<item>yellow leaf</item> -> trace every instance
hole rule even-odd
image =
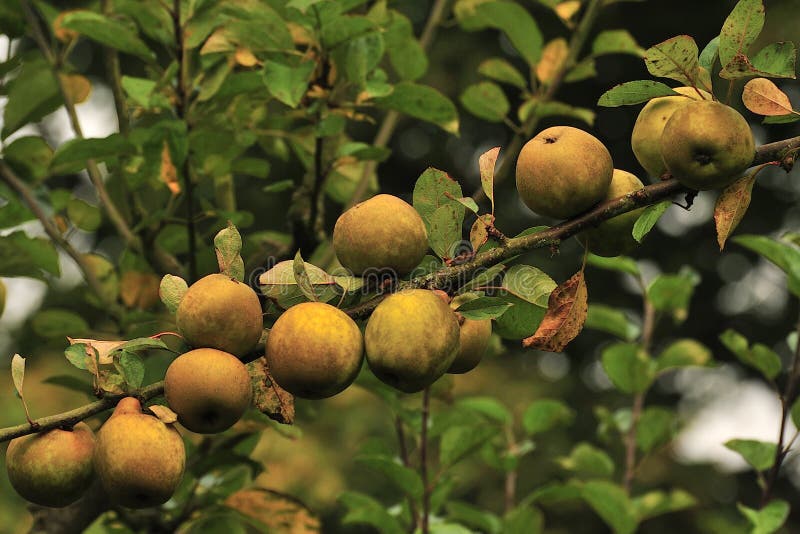
[[[561,352],[581,331],[586,319],[588,308],[588,298],[583,269],[554,289],[549,298],[547,311],[536,332],[531,336],[523,340],[523,346],[549,352]]]
[[[294,497],[290,497],[269,489],[255,487],[240,490],[228,496],[224,502],[225,506],[236,510],[242,514],[257,520],[266,527],[267,531],[285,534],[313,534],[321,531],[320,520],[314,515],[312,511]]]
[[[90,81],[82,75],[76,74],[59,74],[64,89],[65,97],[74,104],[79,104],[85,102],[90,96],[92,88]]]
[[[561,19],[566,22],[570,21],[573,17],[579,10],[581,6],[581,2],[578,0],[567,0],[555,6],[554,10]]]
[[[737,180],[724,189],[716,201],[714,212],[714,217],[717,234],[717,239],[720,249],[723,250],[726,241],[741,221],[749,206],[751,199],[752,190],[757,172],[755,171]]]
[[[61,42],[66,43],[78,38],[79,34],[74,30],[63,28],[62,24],[65,16],[78,10],[69,10],[59,13],[58,16],[53,20],[52,27],[54,36]]]
[[[564,38],[558,38],[551,41],[544,47],[540,61],[536,66],[536,75],[542,84],[546,84],[552,80],[562,67],[567,57],[569,48],[567,42]]]
[[[120,297],[126,307],[132,309],[134,308],[143,310],[150,308],[159,302],[159,290],[160,280],[157,275],[150,273],[131,271],[127,271],[122,274],[120,284]]]
[[[314,40],[311,33],[304,27],[294,22],[288,22],[287,25],[293,41],[295,45],[301,46],[305,46],[313,44]]]
[[[225,28],[219,28],[211,34],[200,49],[200,54],[202,55],[221,52],[229,52],[234,51],[235,46],[231,41]]]
[[[787,95],[783,92],[771,81],[765,78],[755,78],[745,84],[742,96],[742,100],[747,109],[753,112],[761,115],[770,116],[785,115],[790,113],[799,114],[798,112],[794,111]]]
[[[178,195],[181,191],[181,187],[177,177],[177,171],[172,161],[168,145],[166,140],[163,145],[161,163],[160,175],[162,182],[164,182],[174,196]]]
[[[240,47],[236,51],[234,56],[235,60],[240,66],[247,67],[252,67],[260,63],[259,61],[253,53],[249,49]]]

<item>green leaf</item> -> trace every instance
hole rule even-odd
[[[671,409],[660,407],[651,406],[646,408],[641,414],[636,431],[636,442],[639,449],[646,454],[658,447],[671,441],[676,431],[676,425],[675,414]]]
[[[749,534],[771,534],[778,531],[784,524],[788,518],[790,510],[789,504],[785,501],[776,499],[771,501],[759,510],[752,509],[740,503],[737,504],[739,511],[750,522],[753,527]]]
[[[542,513],[539,509],[532,506],[523,504],[511,510],[503,517],[502,534],[541,534],[544,529],[544,518]]]
[[[463,106],[471,113],[479,118],[483,119],[490,122],[502,122],[510,110],[510,105],[501,87],[494,82],[484,81],[469,86],[461,93],[460,100]]]
[[[614,343],[603,350],[601,356],[603,368],[611,381],[619,390],[629,394],[645,392],[650,386],[655,378],[655,365],[651,358],[635,343]]]
[[[775,443],[745,439],[733,439],[724,443],[725,447],[741,455],[743,459],[757,471],[765,471],[773,466],[777,447]]]
[[[488,511],[464,502],[456,501],[451,501],[445,504],[448,519],[459,523],[478,531],[490,534],[500,534],[502,525],[500,519],[494,514]]]
[[[159,295],[161,300],[167,308],[171,314],[175,314],[182,298],[188,290],[188,286],[185,280],[177,276],[167,274],[161,280],[159,288]]]
[[[518,297],[543,308],[547,308],[550,295],[557,285],[551,277],[536,267],[521,264],[513,266],[509,269],[503,279],[503,289]]]
[[[632,235],[637,242],[641,243],[642,239],[650,232],[660,218],[671,205],[671,201],[661,201],[663,202],[648,206],[644,209],[634,224],[632,231]]]
[[[599,268],[629,274],[635,277],[639,277],[641,273],[635,260],[626,256],[608,257],[604,257],[589,253],[587,257],[587,264]]]
[[[710,73],[713,69],[714,62],[718,57],[719,43],[720,37],[716,36],[708,43],[700,53],[699,58],[699,62],[700,66],[706,69]]]
[[[431,215],[428,237],[429,244],[432,250],[442,259],[455,257],[457,254],[457,248],[462,240],[462,228],[465,212],[464,208],[460,203],[452,202],[452,203],[441,206]]]
[[[418,119],[433,123],[449,133],[458,135],[459,127],[458,113],[453,103],[447,97],[437,90],[429,86],[416,84],[411,82],[401,82],[394,86],[393,92],[387,96],[374,99],[378,107],[397,111]]]
[[[217,253],[217,257],[221,272],[226,272],[231,264],[239,257],[242,246],[242,238],[237,228],[229,221],[228,226],[217,233],[214,238],[214,247]]]
[[[456,16],[464,29],[468,31],[474,31],[489,28],[495,28],[505,33],[511,43],[531,67],[537,64],[540,58],[543,45],[543,37],[536,22],[527,10],[521,5],[507,1],[489,1],[484,3],[473,2],[458,2],[454,8]]]
[[[463,196],[461,186],[445,172],[430,166],[420,175],[415,184],[413,192],[413,206],[423,219],[429,232],[434,213],[441,207],[453,203],[452,198],[459,198]]]
[[[598,105],[606,107],[618,107],[618,106],[639,104],[647,101],[653,98],[678,94],[670,87],[663,83],[650,80],[638,80],[619,84],[604,93],[598,100]]]
[[[138,57],[146,61],[154,59],[155,55],[139,37],[131,27],[101,14],[85,10],[78,10],[65,13],[61,23],[63,28],[73,30],[101,44]]]
[[[581,496],[616,534],[632,534],[636,529],[638,523],[633,505],[630,501],[625,491],[617,485],[607,481],[590,481],[585,483],[581,491]]]
[[[39,121],[45,116],[54,111],[62,104],[62,98],[50,66],[44,61],[40,59],[25,61],[18,75],[8,84],[7,101],[4,107],[2,138],[4,139],[28,123]]]
[[[679,35],[650,47],[645,53],[645,62],[648,70],[653,76],[669,78],[688,86],[697,86],[700,73],[699,66],[699,49],[693,38],[687,35]]]
[[[342,519],[342,524],[347,525],[359,524],[360,525],[368,525],[376,529],[383,534],[405,534],[405,530],[398,519],[388,513],[382,504],[370,497],[361,493],[351,492],[346,492],[339,496],[339,501],[346,507],[347,512]]]
[[[35,313],[31,321],[31,324],[34,331],[39,337],[49,338],[80,337],[90,330],[88,323],[79,315],[69,310],[57,308],[52,308]]]
[[[800,428],[800,397],[794,403],[791,408],[791,412],[790,413],[792,422],[794,423],[795,427]]]
[[[575,415],[574,411],[561,401],[554,399],[541,399],[533,402],[528,406],[523,415],[522,420],[523,427],[528,435],[532,436],[539,433],[547,431],[559,425],[570,425],[574,419]]]
[[[751,60],[754,68],[760,73],[765,73],[770,77],[789,78],[793,79],[796,77],[795,73],[796,51],[795,44],[790,41],[784,41],[770,44],[761,49]]]
[[[478,67],[478,73],[495,81],[508,84],[523,90],[526,89],[528,84],[526,79],[513,65],[504,59],[495,57],[484,60]]]
[[[429,527],[430,534],[472,534],[472,531],[458,524],[450,523],[434,523]]]
[[[587,316],[584,327],[606,332],[616,336],[625,341],[633,341],[638,337],[640,329],[628,319],[627,315],[621,310],[600,304],[590,303]]]
[[[779,374],[782,368],[782,363],[780,357],[768,347],[762,344],[757,343],[751,348],[747,339],[736,331],[732,329],[728,329],[721,334],[719,338],[723,345],[727,348],[743,363],[756,369],[764,375],[767,379],[772,380]]]
[[[660,372],[676,368],[688,366],[706,366],[713,356],[712,352],[703,344],[693,339],[680,339],[675,341],[665,348],[656,359],[657,369]]]
[[[56,276],[60,274],[58,254],[52,242],[44,238],[30,238],[22,231],[18,231],[0,237],[0,276],[21,276],[45,279],[45,272]]]
[[[496,435],[497,430],[493,427],[484,425],[479,427],[471,426],[458,426],[450,428],[443,433],[441,438],[439,455],[440,463],[444,466],[451,466],[456,464],[481,447],[490,439]]]
[[[650,284],[647,290],[647,297],[657,311],[669,312],[676,323],[682,322],[687,318],[690,301],[694,291],[694,287],[700,283],[700,275],[690,267],[684,266],[678,274],[662,274],[656,277]]]
[[[632,503],[639,521],[643,521],[647,519],[668,513],[678,511],[695,506],[698,502],[693,496],[684,490],[680,489],[675,489],[668,493],[661,491],[652,491],[634,498]]]
[[[135,153],[135,146],[119,134],[113,134],[105,138],[95,138],[85,139],[79,138],[70,140],[58,147],[50,164],[50,171],[55,175],[73,173],[85,168],[87,160],[92,159],[98,161],[104,161]]]
[[[79,229],[89,232],[94,232],[99,228],[102,222],[102,215],[99,208],[80,199],[76,198],[72,198],[67,205],[67,215],[70,221]]]
[[[541,118],[558,116],[577,119],[585,123],[590,126],[594,126],[595,112],[590,109],[568,105],[566,103],[552,100],[544,102],[534,96],[524,102],[518,109],[518,118],[523,122],[527,121],[532,113]]]
[[[614,472],[614,462],[606,452],[588,443],[582,442],[576,444],[568,456],[559,458],[557,461],[561,467],[578,475],[594,478],[610,478]]]
[[[53,154],[53,150],[41,136],[24,136],[16,139],[5,147],[3,151],[3,158],[16,173],[23,179],[30,182],[38,182],[48,176],[48,170]]]
[[[732,238],[732,241],[753,251],[775,264],[788,275],[788,289],[796,296],[800,297],[800,250],[796,247],[773,239],[765,236],[755,235],[743,235]]]
[[[122,350],[114,360],[114,365],[117,370],[122,376],[129,389],[138,389],[143,383],[145,372],[145,367],[144,362],[140,356],[133,352]]]
[[[306,269],[306,265],[301,255],[300,250],[298,250],[295,256],[292,267],[294,279],[298,287],[306,298],[311,301],[318,301],[318,296],[315,291],[308,273]]]
[[[413,81],[424,75],[428,67],[428,60],[424,50],[414,35],[411,21],[397,10],[391,10],[391,22],[386,27],[383,35],[386,45],[386,49],[391,65],[401,80]]]
[[[760,33],[764,24],[765,12],[762,0],[739,0],[734,8],[723,24],[720,34],[719,47],[719,56],[722,67],[726,66],[738,54],[747,55],[748,50]]]
[[[458,407],[464,408],[478,413],[493,421],[504,424],[511,424],[513,421],[513,416],[509,410],[499,401],[492,397],[468,397],[458,401]]]
[[[417,472],[401,464],[393,458],[383,455],[373,454],[356,457],[356,462],[365,466],[370,470],[376,471],[387,477],[389,481],[406,495],[416,500],[421,498],[423,491],[423,486],[421,478]]]
[[[633,36],[626,30],[606,30],[599,33],[595,38],[592,44],[592,55],[596,56],[606,54],[613,54],[617,53],[630,54],[640,57],[644,55],[644,50],[638,44]]]
[[[97,366],[94,360],[94,350],[87,350],[87,346],[82,343],[76,343],[67,347],[64,352],[65,356],[70,363],[75,367],[82,370],[88,370],[93,373]]]
[[[276,99],[292,108],[296,108],[305,93],[316,65],[313,61],[303,61],[295,65],[289,65],[268,59],[264,64],[263,76],[267,89]]]
[[[467,302],[457,308],[458,312],[468,319],[475,320],[496,319],[504,314],[512,305],[504,299],[497,297],[481,297]]]
[[[121,86],[130,99],[136,104],[144,108],[149,108],[151,96],[156,89],[157,85],[156,81],[145,78],[141,78],[129,76],[122,76],[121,81]]]
[[[291,189],[295,186],[294,180],[290,179],[286,179],[277,181],[262,188],[262,192],[270,194],[274,194],[283,192]]]

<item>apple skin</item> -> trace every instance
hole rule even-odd
[[[339,262],[356,275],[361,275],[370,270],[392,270],[399,276],[407,274],[420,264],[428,249],[427,230],[419,213],[410,205],[398,197],[385,194],[379,194],[350,208],[339,217],[333,230],[333,247]]]
[[[469,372],[479,364],[488,347],[492,331],[492,319],[480,320],[465,319],[460,328],[460,348],[456,357],[446,372],[453,374],[461,374]]]
[[[210,347],[241,357],[245,355],[257,345],[263,330],[262,308],[257,295],[248,285],[219,273],[205,276],[191,285],[179,304],[176,314],[176,321],[178,330],[192,348]]]
[[[298,397],[312,399],[320,399],[330,397],[344,391],[355,379],[362,365],[364,350],[363,336],[355,322],[342,311],[331,305],[319,302],[305,302],[291,307],[280,316],[271,329],[267,341],[266,357],[270,373],[275,381],[284,389]]]
[[[165,396],[169,407],[178,415],[178,419],[182,426],[193,432],[205,434],[213,434],[225,431],[238,421],[249,406],[252,398],[252,387],[247,367],[236,357],[229,353],[210,348],[200,348],[182,354],[171,363],[166,372],[165,379]]]
[[[6,453],[6,467],[11,484],[22,497],[31,502],[42,506],[53,507],[61,507],[69,505],[81,497],[94,480],[93,456],[96,442],[94,433],[85,423],[79,422],[70,430],[54,429],[40,433],[31,434],[11,440]]]
[[[383,382],[403,392],[410,393],[421,391],[432,384],[446,372],[458,354],[460,332],[458,320],[452,309],[432,291],[421,289],[406,289],[388,296],[376,307],[369,319],[364,333],[367,362],[372,372]]]
[[[186,459],[183,440],[173,426],[164,423],[156,417],[142,413],[139,401],[133,397],[126,397],[119,401],[112,415],[103,425],[98,433],[97,445],[94,457],[95,470],[105,491],[111,501],[127,508],[145,508],[161,505],[171,498],[182,478]]]
[[[661,155],[661,136],[665,125],[674,112],[692,101],[705,100],[713,100],[713,96],[705,90],[685,86],[672,89],[684,96],[669,96],[653,98],[644,106],[637,117],[631,136],[631,146],[636,158],[649,175],[656,178],[663,176],[667,171]]]
[[[638,244],[632,236],[632,230],[636,221],[644,210],[644,208],[639,208],[603,221],[598,226],[580,233],[577,238],[593,253],[605,257],[612,257],[627,253],[636,248]],[[612,200],[645,187],[642,183],[634,174],[614,168],[611,185],[604,200]]]
[[[721,188],[735,180],[751,165],[755,155],[755,143],[749,124],[739,112],[728,106],[714,101],[695,101],[683,106],[674,113],[665,126],[661,140],[661,154],[668,171],[682,184],[695,190],[707,190]]]
[[[524,145],[518,157],[516,167],[516,182],[518,193],[525,204],[537,214],[562,219],[569,218],[585,211],[602,200],[610,183],[614,164],[609,152],[599,140],[585,131],[567,126],[555,126],[542,131]]]

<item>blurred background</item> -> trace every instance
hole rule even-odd
[[[778,268],[732,243],[721,253],[716,242],[712,216],[717,192],[701,192],[689,211],[673,205],[633,255],[648,279],[689,265],[701,275],[685,322],[676,324],[667,317],[657,322],[654,351],[681,337],[695,338],[713,350],[716,367],[682,370],[660,379],[647,398],[647,405],[677,405],[681,430],[673,445],[647,458],[639,474],[639,484],[649,487],[683,487],[698,499],[699,506],[642,526],[641,532],[739,532],[745,527],[735,508],[737,501],[755,505],[760,493],[752,470],[721,444],[734,437],[775,441],[781,412],[777,397],[754,373],[738,365],[717,339],[721,332],[732,327],[752,340],[767,344],[788,361],[791,352],[786,337],[793,330],[800,310],[786,290],[786,278]],[[471,373],[454,378],[454,396],[494,396],[519,416],[532,400],[545,397],[561,398],[577,413],[573,425],[536,440],[536,450],[524,458],[519,473],[519,496],[565,476],[554,459],[567,454],[572,443],[586,441],[605,446],[597,437],[598,422],[592,407],[625,408],[631,400],[614,391],[597,358],[611,340],[608,335],[586,328],[562,355],[523,350],[518,342],[496,341],[494,354]],[[357,386],[330,400],[298,403],[297,425],[303,434],[291,437],[267,430],[253,455],[267,466],[258,483],[296,495],[321,517],[331,531],[360,531],[337,526],[343,512],[335,501],[343,490],[354,489],[379,497],[387,490],[353,461],[354,454],[377,439],[394,447],[394,423],[387,409],[365,390]],[[31,278],[6,278],[7,305],[0,319],[0,366],[6,370],[14,352],[29,357],[26,396],[35,418],[87,402],[88,397],[41,381],[52,375],[79,374],[63,360],[64,339],[37,332],[35,316],[44,303],[69,308],[80,276],[70,259],[61,257],[62,276],[49,285]],[[420,121],[402,120],[389,145],[393,155],[377,168],[381,190],[410,200],[414,181],[428,165],[448,171],[468,194],[479,187],[478,157],[489,148],[507,145],[511,135],[506,125],[485,123],[459,108],[461,131],[457,137]],[[690,34],[701,48],[716,35],[735,1],[650,0],[641,2],[616,2],[605,9],[594,31],[627,28],[643,49],[678,34]],[[630,148],[630,133],[640,107],[596,108],[597,97],[617,83],[649,77],[642,59],[624,54],[599,57],[596,78],[563,85],[558,100],[597,111],[593,133],[609,147],[616,167],[633,172],[648,183]],[[503,56],[523,70],[524,65],[508,42],[494,30],[466,33],[448,16],[429,51],[430,67],[423,80],[457,101],[461,90],[477,80],[477,65],[488,56]],[[736,232],[779,236],[800,228],[800,168],[789,174],[769,167],[759,175],[750,209]],[[96,47],[83,39],[73,52],[73,61],[94,84],[91,97],[77,108],[86,137],[102,137],[117,131],[113,101]],[[501,511],[503,495],[503,477],[476,460],[459,467],[456,498]],[[589,267],[587,281],[590,300],[624,308],[635,321],[640,315],[639,288],[630,277]],[[242,233],[286,229],[283,214],[289,196],[263,194],[250,181],[238,180],[239,209],[252,211],[255,220]],[[783,39],[800,43],[800,8],[795,0],[766,0],[766,26],[754,48]],[[497,225],[507,236],[551,221],[536,216],[520,202],[512,180],[496,185]],[[539,267],[560,283],[579,268],[583,249],[572,239],[553,258],[546,249],[530,253],[517,260]],[[606,528],[586,507],[547,508],[547,533],[603,533]],[[22,501],[9,486],[4,470],[0,470],[0,532],[26,532],[29,520]],[[58,145],[73,136],[63,108],[5,140],[37,132]],[[761,127],[758,117],[741,108],[738,83],[731,102],[750,120],[758,144],[800,135],[799,123]],[[0,382],[0,425],[7,426],[25,421],[8,372]],[[113,255],[120,245],[109,235],[77,231],[70,240],[82,251],[101,250]],[[796,505],[800,485],[800,462],[791,457],[775,494]],[[566,32],[552,12],[536,2],[525,2],[548,40]],[[412,20],[419,35],[432,2],[410,0],[390,3]],[[794,79],[777,83],[797,108],[800,104],[800,85]],[[89,197],[88,179],[76,175],[61,185]],[[376,128],[366,123],[349,132],[354,139],[370,141]],[[784,532],[800,531],[800,513],[794,512]],[[103,318],[94,315],[89,330],[102,336]],[[584,125],[560,118],[549,118],[538,129],[557,124]],[[273,165],[272,173],[291,172],[293,161]],[[714,75],[716,94],[725,94],[728,84]],[[621,448],[617,442],[608,450],[621,465]],[[6,57],[9,39],[0,35],[0,57]],[[155,362],[148,371],[155,378],[167,362]],[[38,223],[28,223],[26,232],[44,235]],[[52,2],[59,9],[86,4],[77,2]],[[510,91],[506,94],[515,110],[520,95]],[[11,46],[31,46],[18,40]]]

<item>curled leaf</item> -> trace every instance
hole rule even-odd
[[[561,352],[582,330],[588,312],[588,295],[583,270],[581,270],[551,292],[548,302],[548,309],[537,330],[533,335],[523,340],[524,347],[551,352]]]
[[[154,415],[165,424],[172,424],[178,421],[178,415],[167,406],[155,404],[148,407],[149,410],[153,412]]]
[[[253,387],[253,406],[271,419],[283,424],[293,424],[295,415],[294,398],[291,394],[279,386],[270,375],[266,357],[261,357],[247,365]]]
[[[113,363],[113,359],[112,352],[116,349],[128,342],[124,340],[112,340],[108,341],[68,337],[69,345],[77,345],[81,344],[85,346],[87,353],[93,353],[94,357],[98,364],[104,365]]]
[[[19,354],[15,354],[12,358],[11,367],[12,377],[15,389],[21,398],[23,395],[23,385],[25,369],[25,358],[20,356]]]
[[[494,193],[493,189],[494,171],[497,159],[500,151],[500,147],[494,147],[480,156],[479,161],[479,165],[481,180],[481,184],[484,192],[491,203],[492,208],[491,213],[494,214]]]
[[[749,206],[751,199],[752,190],[757,172],[752,172],[727,186],[717,199],[714,211],[714,218],[717,234],[717,239],[720,249],[723,250],[726,241],[741,221]]]

